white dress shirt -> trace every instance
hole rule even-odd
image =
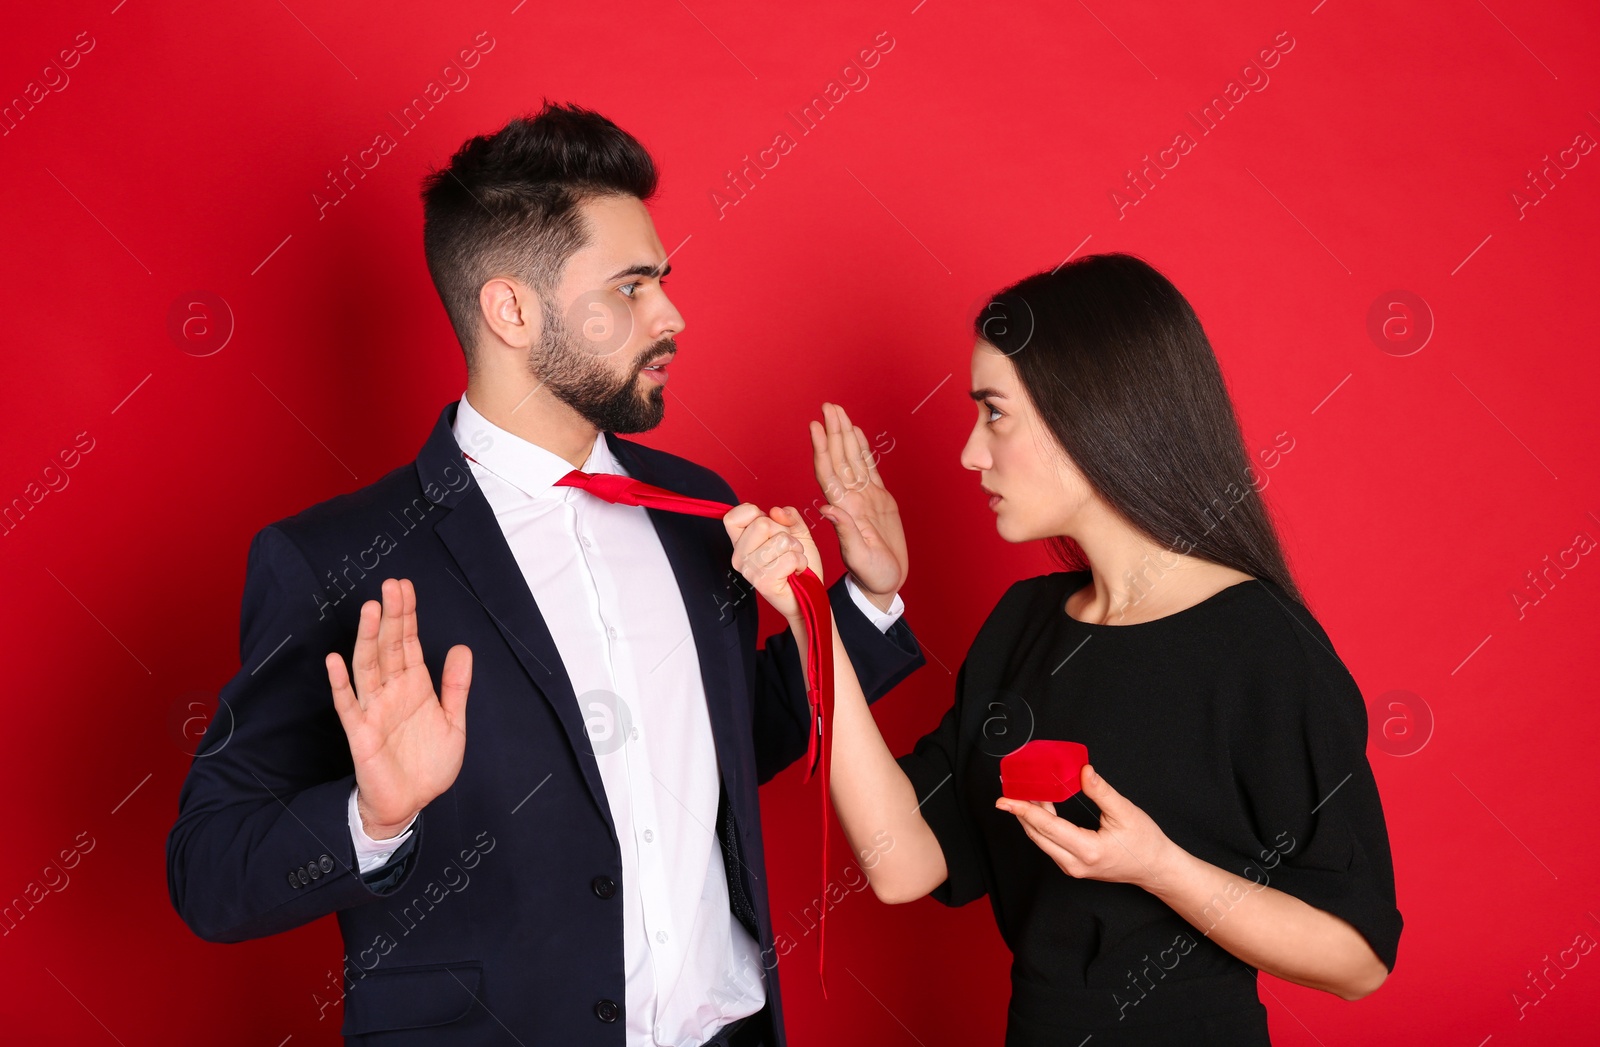
[[[631,1047],[697,1047],[727,1023],[760,1010],[766,998],[758,945],[732,913],[722,852],[715,834],[719,779],[709,715],[689,619],[675,576],[645,508],[612,504],[580,490],[552,484],[572,468],[566,460],[487,421],[462,395],[453,429],[457,443],[475,460],[468,464],[492,509],[561,656],[587,725],[621,849],[627,1044]],[[352,789],[348,819],[362,873],[382,866],[412,831],[378,842],[364,833]],[[888,629],[904,610],[898,595],[890,612],[878,611],[850,579],[846,584],[854,600],[882,631]],[[624,474],[601,433],[583,467],[586,472]]]

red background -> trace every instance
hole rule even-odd
[[[1378,994],[1356,1003],[1262,977],[1275,1041],[1287,1045],[1589,1043],[1600,999],[1600,952],[1583,956],[1519,1019],[1529,969],[1599,931],[1594,637],[1600,565],[1574,551],[1538,601],[1527,576],[1600,529],[1593,327],[1600,153],[1584,156],[1524,209],[1530,170],[1600,128],[1594,4],[1423,4],[1417,11],[1371,1],[980,5],[936,0],[763,9],[719,0],[574,9],[539,3],[98,3],[9,11],[0,41],[0,100],[46,92],[0,140],[6,319],[3,500],[43,495],[0,541],[10,651],[0,895],[14,899],[76,838],[94,847],[0,942],[5,1036],[34,1043],[333,1043],[340,1015],[317,1010],[341,951],[334,921],[233,947],[200,942],[177,920],[165,894],[164,843],[188,761],[174,716],[237,671],[237,615],[248,539],[260,526],[406,464],[466,377],[421,256],[418,179],[461,143],[550,97],[597,107],[643,140],[664,172],[654,212],[686,323],[665,425],[646,439],[718,469],[746,499],[803,503],[815,494],[804,422],[835,398],[887,444],[883,470],[906,515],[914,561],[905,599],[930,663],[877,708],[890,747],[904,753],[952,701],[952,671],[1001,591],[1049,567],[1040,546],[1007,546],[957,455],[975,412],[964,394],[977,296],[1078,253],[1130,250],[1165,271],[1199,311],[1230,381],[1252,454],[1291,434],[1266,490],[1309,602],[1367,695],[1405,925],[1396,972]],[[794,1043],[999,1043],[1010,962],[987,907],[889,906],[852,894],[830,918],[830,1000],[820,999],[811,935],[780,966]],[[763,791],[777,930],[797,934],[815,882],[814,795],[793,768]],[[895,43],[861,84],[721,218],[711,194],[885,30]],[[169,307],[198,289],[221,297],[235,326],[219,352],[169,334]],[[1198,144],[1121,218],[1110,193],[1185,127]],[[319,218],[328,173],[384,131],[399,143]],[[1426,345],[1368,327],[1397,289],[1427,302]],[[1187,118],[1243,76],[1259,83],[1209,135]],[[1283,30],[1295,43],[1261,81],[1242,69]],[[439,103],[405,135],[391,116],[437,83]],[[445,68],[478,38],[484,49],[464,79]],[[93,445],[65,472],[45,469],[77,440]],[[45,66],[82,43],[65,82]]]

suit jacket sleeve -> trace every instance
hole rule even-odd
[[[333,705],[323,658],[335,649],[348,659],[354,643],[353,615],[335,616],[305,556],[283,531],[270,525],[256,534],[250,547],[241,614],[240,669],[220,692],[218,708],[180,792],[179,816],[168,838],[168,888],[177,913],[198,936],[211,941],[237,941],[281,932],[396,889],[408,878],[411,863],[386,865],[383,877],[362,881],[347,821],[347,802],[355,779],[347,742]],[[423,825],[419,817],[407,853],[414,853]]]
[[[754,719],[758,783],[764,783],[806,754],[812,719],[805,691],[802,653],[792,633],[787,628],[768,637],[757,655]],[[828,589],[834,624],[858,677],[869,705],[926,662],[914,635],[902,616],[890,629],[882,633],[851,598],[842,575]],[[748,600],[747,614],[757,614],[755,598]]]

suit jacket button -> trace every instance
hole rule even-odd
[[[288,874],[288,880],[292,888],[297,888],[301,885],[296,872],[290,871]]]
[[[318,859],[318,865],[323,873],[329,873],[333,871],[334,866],[334,862],[330,855],[324,854]]]
[[[307,870],[311,879],[319,879],[323,872],[315,861],[308,863]]]
[[[298,878],[301,884],[308,884],[311,878],[307,871],[303,866],[297,870]]]
[[[620,1017],[620,1008],[617,1003],[609,999],[602,999],[595,1004],[595,1013],[598,1019],[608,1023],[614,1022]]]
[[[590,884],[595,895],[602,899],[609,899],[614,896],[616,889],[615,881],[608,876],[601,875],[594,878]]]

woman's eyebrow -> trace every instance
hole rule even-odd
[[[993,389],[988,387],[969,391],[969,395],[974,401],[979,401],[990,398],[995,399],[1007,399],[1004,395]]]

